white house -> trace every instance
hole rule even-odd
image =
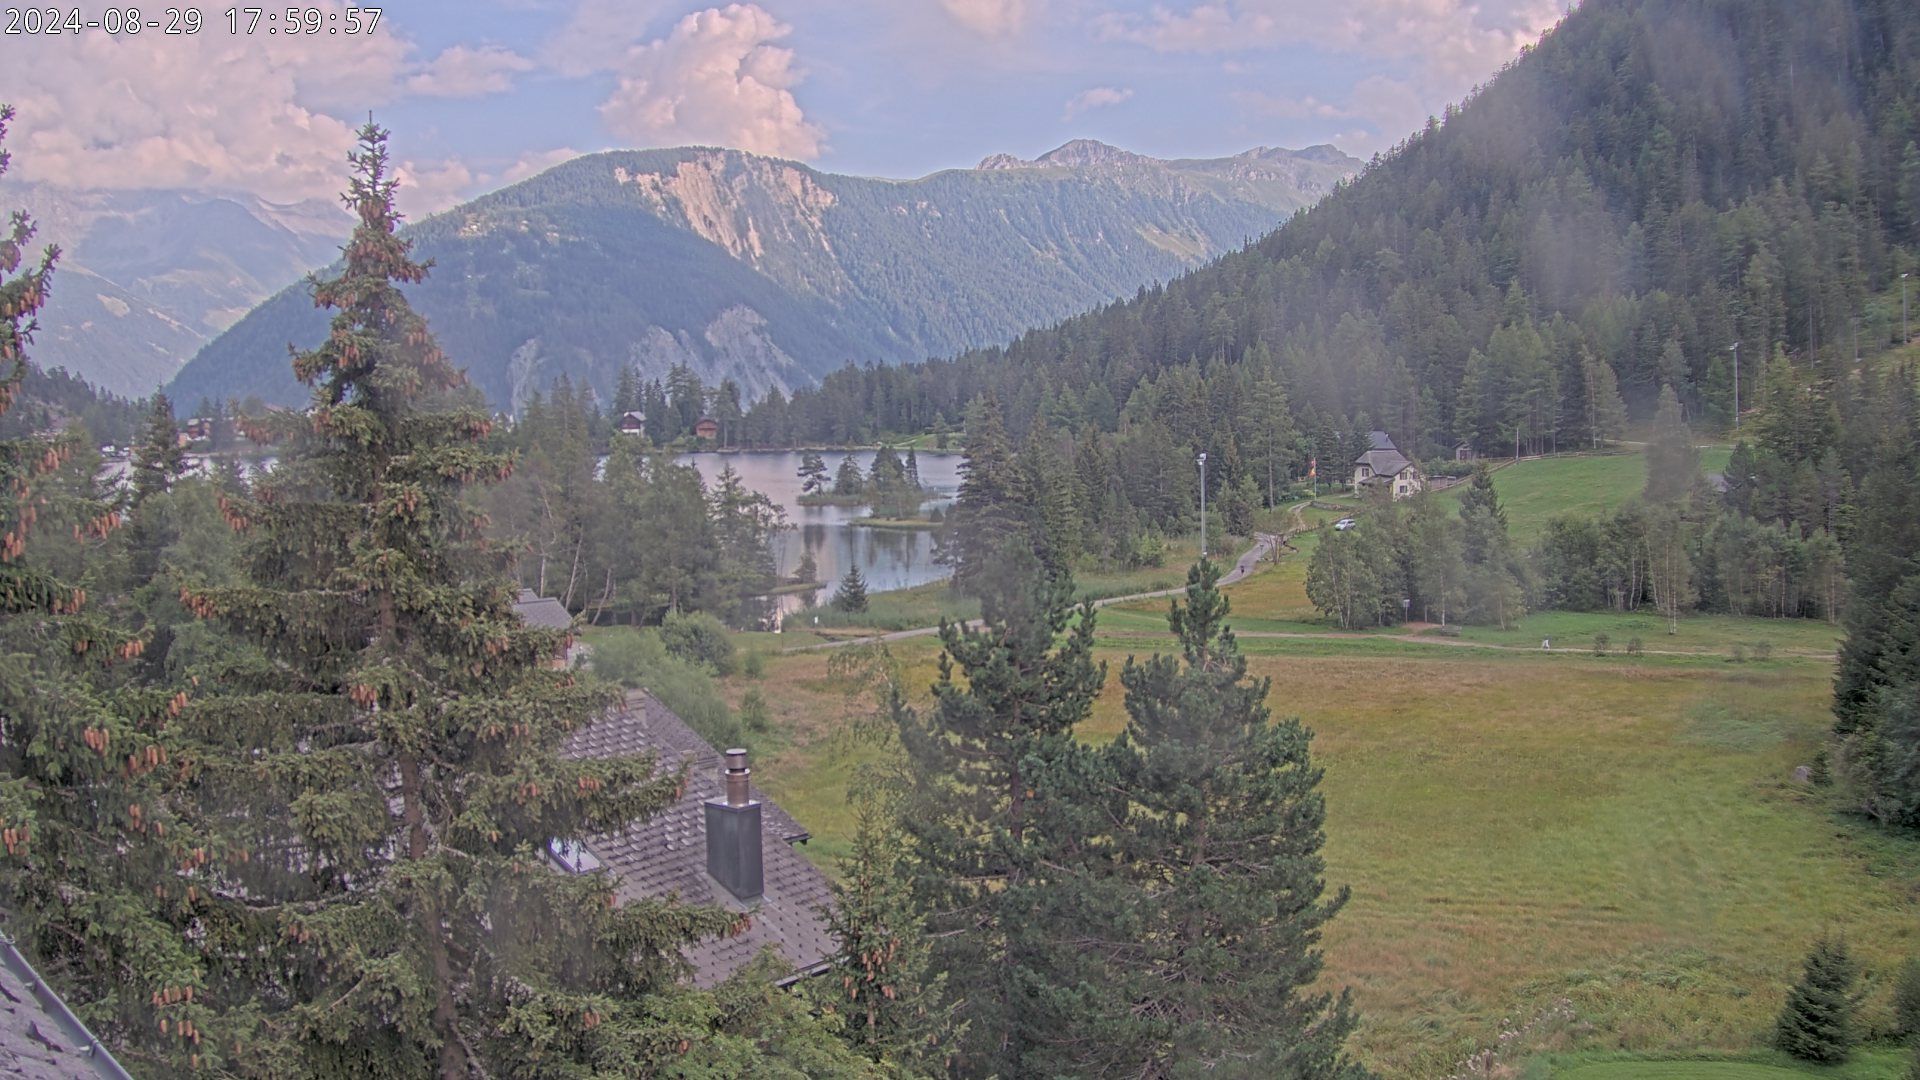
[[[1370,448],[1354,460],[1353,486],[1357,492],[1369,484],[1390,484],[1391,497],[1396,500],[1418,493],[1425,488],[1425,479],[1416,464],[1400,452],[1386,432],[1377,430],[1370,432]]]

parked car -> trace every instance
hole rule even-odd
[[[1356,523],[1355,519],[1349,517],[1340,519],[1334,523],[1334,528],[1338,531],[1346,531],[1354,527]]]

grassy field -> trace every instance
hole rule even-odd
[[[1546,1057],[1525,1072],[1524,1080],[1803,1080],[1808,1077],[1824,1077],[1830,1080],[1903,1080],[1912,1054],[1896,1048],[1874,1048],[1856,1053],[1846,1064],[1833,1067],[1818,1067],[1796,1062],[1781,1055],[1746,1060],[1708,1059],[1684,1060],[1651,1060],[1624,1056],[1598,1060],[1571,1059],[1558,1061]]]
[[[1566,515],[1595,516],[1613,511],[1644,490],[1646,477],[1644,455],[1635,447],[1618,453],[1548,458],[1524,461],[1499,468],[1494,472],[1495,488],[1506,511],[1514,540],[1524,547],[1537,540],[1552,517]],[[1723,469],[1730,451],[1726,447],[1709,446],[1702,449],[1702,467],[1708,473]],[[1456,500],[1466,488],[1463,484],[1440,494],[1441,499]]]
[[[1327,986],[1352,986],[1363,1019],[1355,1050],[1385,1077],[1446,1077],[1472,1054],[1494,1050],[1498,1068],[1480,1075],[1573,1080],[1894,1080],[1905,1066],[1897,1049],[1868,1051],[1844,1069],[1808,1071],[1756,1053],[1812,938],[1840,931],[1866,968],[1865,1021],[1884,1027],[1892,971],[1920,948],[1920,841],[1881,833],[1836,812],[1824,792],[1794,782],[1793,769],[1812,760],[1828,727],[1835,628],[1807,621],[1688,617],[1672,637],[1655,616],[1545,612],[1508,629],[1467,628],[1452,646],[1397,630],[1335,637],[1303,593],[1310,533],[1296,552],[1228,590],[1253,674],[1273,679],[1272,706],[1311,725],[1328,803],[1328,880],[1353,892],[1326,935]],[[768,651],[797,640],[792,634],[741,639],[764,654],[764,675],[724,681],[731,701],[758,686],[783,737],[755,775],[815,836],[807,851],[831,872],[852,831],[847,792],[895,752],[869,694],[843,672],[853,657]],[[1639,491],[1638,456],[1530,461],[1496,474],[1518,536],[1534,535],[1549,514],[1608,509]],[[1112,738],[1126,723],[1118,671],[1126,657],[1166,648],[1164,598],[1103,609],[1098,642],[1108,681],[1080,735],[1093,742]],[[939,644],[920,637],[887,649],[917,701],[925,702]],[[1178,583],[1192,551],[1172,551],[1164,571],[1083,583],[1093,590],[1130,591]],[[1768,643],[1767,660],[1728,664],[1730,652]],[[1610,636],[1613,655],[1591,656],[1594,634]],[[1649,655],[1619,655],[1636,635]]]

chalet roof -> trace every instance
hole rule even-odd
[[[1397,450],[1397,447],[1388,433],[1382,430],[1374,430],[1369,432],[1369,449],[1373,451],[1384,450]]]
[[[749,795],[762,803],[764,895],[752,904],[741,904],[707,872],[704,803],[725,797],[722,756],[670,710],[644,691],[635,691],[605,716],[573,734],[561,752],[570,758],[654,754],[663,772],[687,767],[683,797],[662,813],[616,833],[588,836],[585,847],[620,879],[619,899],[674,896],[691,905],[720,906],[752,913],[747,929],[736,937],[705,940],[684,950],[699,986],[713,986],[740,969],[767,947],[774,948],[797,979],[827,963],[839,950],[823,913],[833,898],[827,878],[793,847],[810,834],[755,787]]]
[[[572,616],[558,599],[538,596],[532,589],[521,589],[514,604],[514,610],[529,625],[541,628],[566,630],[572,628]]]
[[[623,426],[629,423],[638,426],[644,427],[645,423],[645,418],[643,413],[638,411],[627,411],[621,414],[621,422]]]
[[[0,1076],[48,1080],[131,1080],[128,1074],[44,981],[9,939],[0,934]]]
[[[1392,477],[1411,467],[1413,463],[1394,448],[1368,450],[1355,460],[1355,466],[1364,464],[1370,466],[1374,476],[1385,477]]]

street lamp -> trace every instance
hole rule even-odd
[[[1909,277],[1909,273],[1901,273],[1902,289],[1902,315],[1903,323],[1902,346],[1906,345],[1910,340],[1908,322],[1907,281]]]
[[[1206,544],[1207,540],[1206,519],[1206,462],[1207,456],[1205,452],[1199,452],[1197,459],[1200,476],[1200,556],[1204,561],[1207,553]]]
[[[1734,404],[1733,415],[1736,431],[1740,426],[1740,406],[1739,383],[1740,370],[1739,355],[1740,342],[1736,341],[1730,347],[1730,351],[1734,354],[1733,377],[1733,384]]]

